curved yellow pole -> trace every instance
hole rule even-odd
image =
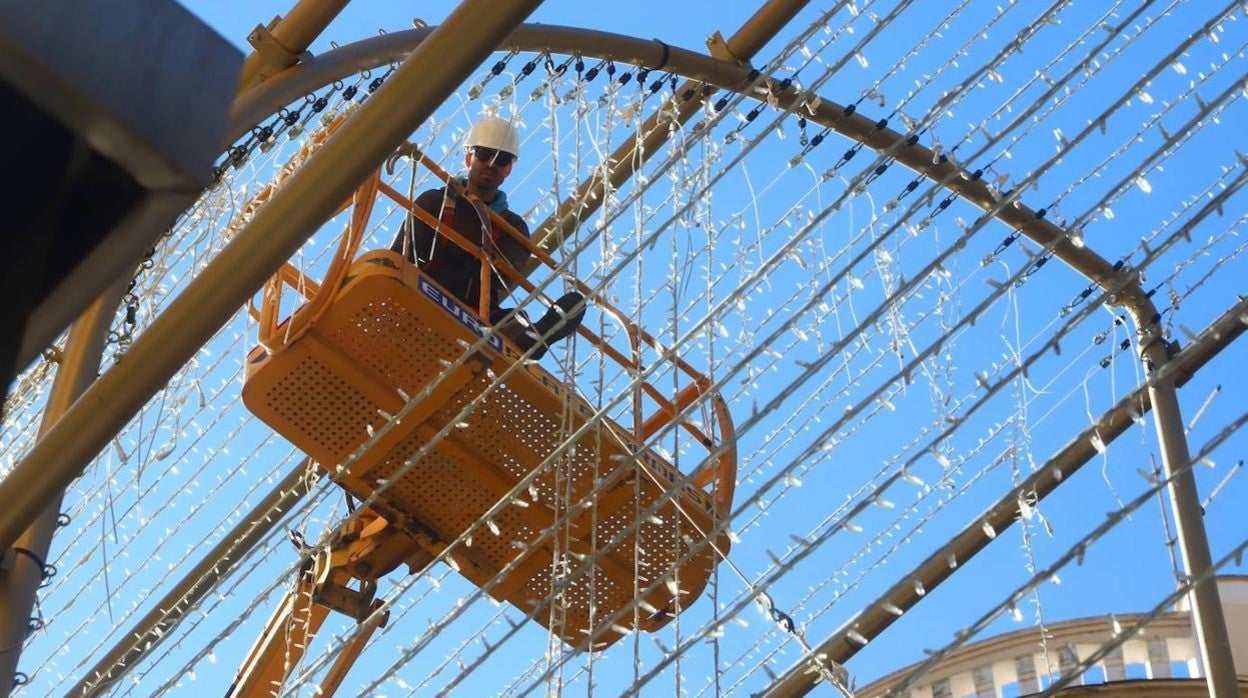
[[[19,537],[14,548],[30,552],[12,556],[12,565],[0,569],[0,648],[8,648],[0,652],[0,686],[13,686],[22,647],[29,630],[29,621],[43,573],[34,559],[46,560],[58,521],[63,492],[62,488],[48,503],[36,519]],[[45,435],[94,380],[99,369],[109,327],[126,289],[125,281],[108,288],[80,317],[71,328],[64,350],[58,360],[58,367],[51,391],[44,409],[40,432]]]

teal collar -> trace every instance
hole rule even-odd
[[[508,204],[507,197],[504,191],[500,189],[497,191],[496,196],[493,201],[489,202],[487,206],[496,213],[500,214],[508,210]],[[467,185],[467,177],[458,177],[457,180],[462,187]]]
[[[500,214],[508,210],[508,204],[506,195],[504,191],[498,190],[493,201],[487,205],[495,212]]]

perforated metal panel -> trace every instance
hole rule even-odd
[[[380,422],[373,402],[312,355],[304,354],[297,358],[292,368],[265,390],[264,401],[298,436],[287,436],[293,441],[314,442],[335,461],[343,459],[366,438],[368,425],[376,425]]]
[[[487,592],[529,613],[542,599],[555,598],[556,604],[535,614],[572,646],[587,648],[590,629],[598,628],[592,648],[602,648],[622,636],[621,628],[655,629],[669,622],[677,606],[670,577],[678,578],[680,603],[687,607],[702,591],[715,561],[708,545],[675,570],[674,566],[713,524],[707,494],[690,488],[663,506],[630,530],[637,512],[646,510],[680,474],[650,454],[636,460],[637,445],[615,424],[588,431],[567,453],[543,465],[567,435],[580,427],[592,410],[537,366],[526,365],[494,388],[489,375],[502,375],[511,365],[514,348],[488,348],[448,375],[414,411],[350,463],[337,483],[362,498],[387,481],[378,509],[412,519],[414,529],[437,539],[430,552],[456,539],[530,473],[539,473],[521,496],[530,506],[508,505],[472,533],[472,544],[452,551],[463,575],[482,586],[513,560],[519,564],[508,577],[494,581]],[[243,400],[254,413],[332,472],[374,432],[416,395],[478,338],[469,312],[419,280],[417,272],[390,252],[372,252],[360,259],[327,312],[293,345],[275,357],[253,350]],[[546,536],[558,513],[587,498],[591,505],[577,510],[558,537]],[[413,458],[434,434],[453,422],[449,435],[420,459]],[[551,581],[556,565],[583,573]],[[632,600],[649,586],[655,586],[635,613]],[[464,407],[481,397],[467,420],[457,416]],[[726,552],[726,538],[716,542]]]
[[[409,471],[383,495],[391,506],[412,516],[429,528],[444,542],[451,542],[470,527],[484,513],[498,501],[502,493],[482,485],[480,478],[472,477],[473,471],[436,450],[429,455],[414,462]],[[488,526],[479,527],[472,535],[472,545],[462,553],[491,576],[515,557],[521,551],[513,542],[528,543],[537,535],[520,514],[521,510],[513,505],[492,519],[499,532],[496,536]],[[392,450],[377,468],[370,472],[371,483],[375,485],[377,481],[393,479],[393,474],[426,442],[421,437],[411,437]]]
[[[627,581],[623,583],[596,566],[592,573],[583,574],[567,580],[563,585],[559,604],[541,606],[536,618],[549,627],[551,619],[557,623],[554,629],[563,632],[566,642],[580,647],[584,644],[586,633],[583,629],[599,627],[593,649],[608,647],[624,635],[619,628],[633,628],[635,614],[643,619],[647,614],[641,607],[633,604],[633,584]],[[531,610],[550,595],[555,588],[551,578],[552,566],[545,566],[529,579],[525,587],[525,593]],[[590,614],[591,602],[594,613],[592,619]]]
[[[332,342],[346,358],[372,371],[387,384],[400,388],[410,395],[437,375],[440,370],[439,360],[452,355],[458,349],[451,341],[430,331],[427,323],[422,322],[411,310],[391,295],[369,300],[355,308],[342,326],[333,329]]]

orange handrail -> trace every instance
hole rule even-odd
[[[248,308],[260,323],[260,343],[271,353],[280,353],[304,332],[328,307],[362,244],[365,229],[378,195],[384,195],[482,263],[478,311],[482,320],[489,323],[492,276],[489,269],[498,269],[504,279],[549,302],[530,281],[501,256],[477,245],[381,180],[380,168],[338,210],[352,206],[352,214],[323,283],[317,284],[288,262],[265,285],[261,309]],[[569,278],[570,284],[604,312],[616,318],[624,326],[632,354],[631,359],[583,325],[576,330],[607,357],[638,377],[642,372],[640,342],[649,345],[691,379],[692,383],[671,400],[648,381],[640,381],[634,401],[634,430],[639,440],[644,440],[675,420],[711,453],[720,452],[691,476],[693,484],[701,489],[711,485],[717,514],[726,517],[730,512],[736,477],[735,434],[727,404],[719,394],[711,392],[708,378],[668,350],[611,303],[577,279]],[[465,195],[458,182],[421,152],[409,145],[407,151],[457,194],[466,196],[489,220],[552,270],[559,269],[555,260],[478,199]],[[720,445],[688,419],[676,416],[703,396],[709,397],[719,432]],[[278,322],[283,283],[299,291],[309,302],[296,311],[284,327]],[[284,171],[319,147],[341,122],[340,116],[305,144],[300,153]],[[643,419],[639,412],[641,391],[659,405],[654,413]],[[267,201],[275,185],[270,183],[243,210],[252,210]]]
[[[688,376],[693,382],[672,402],[647,381],[641,381],[641,388],[660,405],[658,410],[635,427],[639,438],[643,440],[674,420],[678,413],[709,392],[710,380],[679,357],[673,356],[651,335],[630,320],[618,309],[579,280],[570,277],[570,283],[602,310],[616,317],[627,329],[634,356],[630,361],[583,325],[577,331],[613,360],[638,374],[642,371],[637,343],[639,339],[652,347]],[[721,439],[725,444],[714,461],[694,474],[694,483],[701,488],[713,484],[717,511],[725,517],[729,512],[735,487],[736,462],[735,435],[730,414],[721,396],[716,393],[711,397],[717,420],[721,425]],[[490,280],[486,262],[494,261],[503,275],[532,294],[537,295],[536,287],[503,257],[493,258],[392,188],[382,182],[378,190],[409,211],[482,262],[481,317],[488,322],[489,316]],[[559,267],[553,258],[534,244],[497,213],[480,204],[493,224],[522,245],[541,262],[554,271]],[[467,196],[458,182],[422,152],[409,144],[405,150],[455,192],[480,205],[479,199]],[[712,440],[685,418],[678,422],[712,453],[717,450]]]
[[[352,198],[352,210],[351,219],[340,241],[338,251],[332,259],[324,280],[309,297],[309,302],[295,311],[284,329],[280,333],[278,323],[281,295],[281,283],[290,275],[280,270],[266,285],[259,323],[259,342],[271,354],[277,354],[283,351],[306,332],[313,322],[322,315],[331,303],[334,293],[340,286],[356,256],[375,202],[381,173],[379,169],[357,188]]]
[[[518,285],[533,294],[538,294],[536,287],[504,258],[489,258],[478,246],[388,185],[382,183],[378,190],[472,256],[483,262],[483,279],[489,273],[484,264],[492,260],[497,263],[500,271]],[[662,354],[665,350],[659,343],[629,320],[623,313],[578,280],[570,279],[573,285],[602,309],[618,319],[627,329],[634,356],[631,361],[586,327],[580,326],[577,332],[614,361],[639,373],[642,369],[639,355],[638,338],[643,339]],[[549,266],[554,268],[554,261],[496,213],[490,211],[492,222],[499,223],[502,229],[520,242]],[[642,381],[641,388],[653,399],[674,415],[671,401],[650,383]],[[680,359],[670,356],[673,362],[697,382],[705,382],[705,377]],[[491,287],[487,278],[482,287],[480,316],[488,320],[489,311],[486,305]],[[685,422],[685,427],[701,438],[705,438],[693,427]],[[640,432],[644,427],[644,421],[640,420],[634,428]],[[446,174],[440,168],[434,172]]]

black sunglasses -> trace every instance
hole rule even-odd
[[[511,164],[516,157],[512,154],[507,152],[489,148],[481,147],[472,148],[474,156],[477,160],[495,165],[499,167],[505,167]]]

